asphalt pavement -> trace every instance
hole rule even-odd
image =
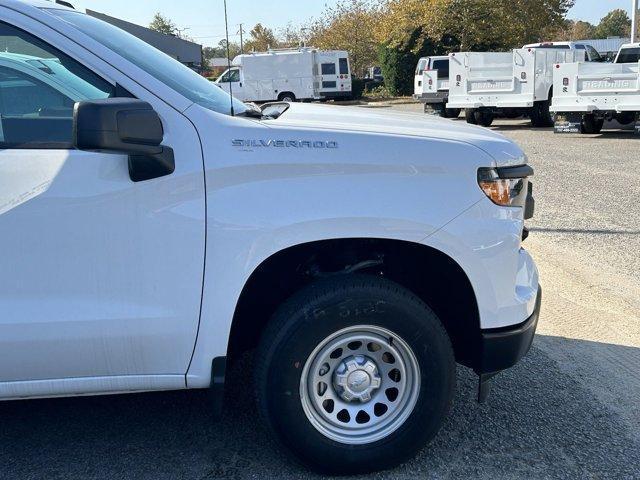
[[[526,245],[537,259],[546,294],[539,329],[532,351],[520,364],[496,378],[487,404],[476,404],[476,377],[465,368],[458,368],[458,387],[453,410],[437,438],[411,462],[395,470],[367,477],[385,479],[512,479],[640,479],[640,233],[640,140],[626,133],[607,132],[593,136],[556,136],[550,129],[532,130],[524,120],[497,121],[495,128],[522,145],[536,171],[535,182],[537,210]],[[271,444],[257,417],[251,394],[250,355],[230,372],[227,407],[222,420],[215,422],[210,413],[210,400],[206,392],[183,392],[0,403],[0,479],[250,479],[257,478],[308,479],[319,478],[297,465]],[[417,105],[400,105],[392,108],[419,112]]]

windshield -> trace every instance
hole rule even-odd
[[[127,60],[131,62],[188,99],[205,108],[219,113],[230,114],[231,99],[228,94],[214,84],[181,63],[134,36],[108,23],[81,13],[67,10],[47,10],[52,14],[69,23],[85,34],[104,45]],[[241,102],[234,99],[234,109],[236,114],[240,114],[246,111],[247,107]]]

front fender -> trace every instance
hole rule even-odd
[[[417,243],[433,234],[483,197],[476,180],[477,166],[492,164],[492,159],[480,149],[466,143],[423,138],[309,130],[265,129],[261,124],[242,118],[224,118],[210,134],[201,131],[201,124],[212,124],[209,114],[196,109],[192,119],[200,131],[204,154],[207,197],[207,251],[200,327],[193,357],[187,376],[188,388],[209,386],[212,359],[226,355],[230,331],[237,303],[246,283],[256,269],[272,255],[296,245],[323,240],[358,238],[393,239]],[[259,139],[276,133],[279,141],[295,140],[337,142],[338,149],[290,149],[275,147],[237,148],[237,139]]]

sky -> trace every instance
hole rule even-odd
[[[225,36],[223,0],[70,0],[79,10],[87,8],[114,16],[142,25],[148,25],[155,12],[159,11],[170,18],[181,28],[186,28],[185,33],[204,45],[215,45]],[[239,23],[244,23],[244,28],[247,32],[258,22],[275,29],[283,28],[289,23],[300,24],[312,17],[320,15],[326,5],[334,5],[337,0],[227,0],[231,40],[238,40]],[[569,14],[569,18],[584,20],[597,24],[602,17],[612,9],[621,8],[631,12],[632,0],[577,0],[575,6]]]

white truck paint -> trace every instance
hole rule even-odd
[[[585,51],[565,49],[525,48],[506,52],[488,52],[484,53],[466,52],[450,54],[450,88],[447,108],[462,108],[466,110],[467,122],[490,126],[497,110],[519,110],[529,114],[533,125],[538,127],[554,125],[549,110],[553,90],[553,70],[557,64],[584,59]]]
[[[300,48],[298,49],[282,49],[265,52],[240,55],[233,60],[233,67],[222,74],[215,83],[225,91],[242,101],[262,102],[280,100],[284,101],[307,100],[316,100],[351,97],[352,85],[348,53],[344,51],[325,51],[312,48]]]
[[[635,132],[640,134],[640,44],[627,44],[622,46],[613,64],[601,63],[566,63],[557,66],[554,72],[554,89],[556,93],[550,110],[556,113],[555,133],[599,133],[603,127],[605,122],[613,120],[624,126],[628,125],[635,126]]]
[[[83,14],[45,1],[0,0],[0,38],[7,53],[26,54],[64,67],[64,71],[44,68],[35,73],[67,78],[68,88],[41,81],[0,83],[11,94],[29,95],[35,102],[0,118],[0,323],[0,400],[212,387],[219,396],[224,383],[225,363],[277,325],[270,320],[282,302],[331,281],[345,282],[355,274],[397,291],[410,292],[409,270],[417,275],[418,289],[394,305],[383,293],[374,294],[370,308],[343,310],[350,297],[340,300],[341,314],[327,318],[339,324],[349,317],[367,315],[371,322],[387,321],[382,305],[403,309],[409,301],[419,332],[428,321],[457,351],[455,359],[480,374],[482,398],[488,377],[515,364],[529,350],[540,307],[538,272],[532,258],[521,246],[532,205],[527,158],[515,144],[495,132],[417,115],[308,104],[271,104],[259,110],[239,102],[176,61],[113,26]],[[340,420],[359,436],[325,451],[324,432],[299,408],[306,379],[300,369],[322,337],[307,335],[292,347],[309,348],[299,362],[261,364],[276,382],[288,375],[297,383],[288,396],[259,384],[260,399],[272,394],[295,402],[285,415],[270,417],[287,435],[302,427],[306,442],[283,441],[311,466],[314,454],[356,472],[392,466],[427,442],[421,422],[407,425],[415,435],[404,438],[386,426],[401,426],[417,408],[436,429],[446,412],[431,414],[422,391],[401,417],[385,415],[404,399],[376,389],[373,379],[398,390],[452,374],[454,357],[450,347],[437,351],[424,347],[434,336],[424,334],[405,337],[415,353],[432,355],[448,367],[414,378],[410,370],[400,379],[388,364],[373,364],[377,349],[367,350],[367,358],[344,359],[357,376],[340,384],[361,395],[363,404],[353,404],[331,380],[324,386],[340,394],[343,408],[366,409],[365,387],[388,409],[362,421]],[[344,443],[368,444],[370,422],[383,425],[376,435],[391,443],[370,464],[367,448],[343,458]],[[328,328],[325,309],[303,314],[326,321],[309,323],[301,332]],[[419,287],[440,284],[447,277],[447,290],[431,299]],[[440,261],[437,279],[419,257]],[[377,341],[384,349],[403,344],[380,337]],[[419,293],[431,303],[438,316],[416,298]],[[403,328],[403,315],[386,328]],[[449,399],[446,388],[433,393]],[[84,83],[92,84],[93,90],[77,88]]]
[[[585,52],[587,61],[594,62],[604,62],[603,58],[593,46],[587,43],[582,42],[564,41],[560,41],[558,42],[546,42],[524,45],[523,48],[539,48],[552,49],[573,50],[577,50]]]
[[[425,113],[430,113],[447,118],[457,118],[460,113],[460,109],[445,109],[449,93],[449,56],[434,56],[421,58],[417,65],[414,81],[414,99],[424,104]]]

